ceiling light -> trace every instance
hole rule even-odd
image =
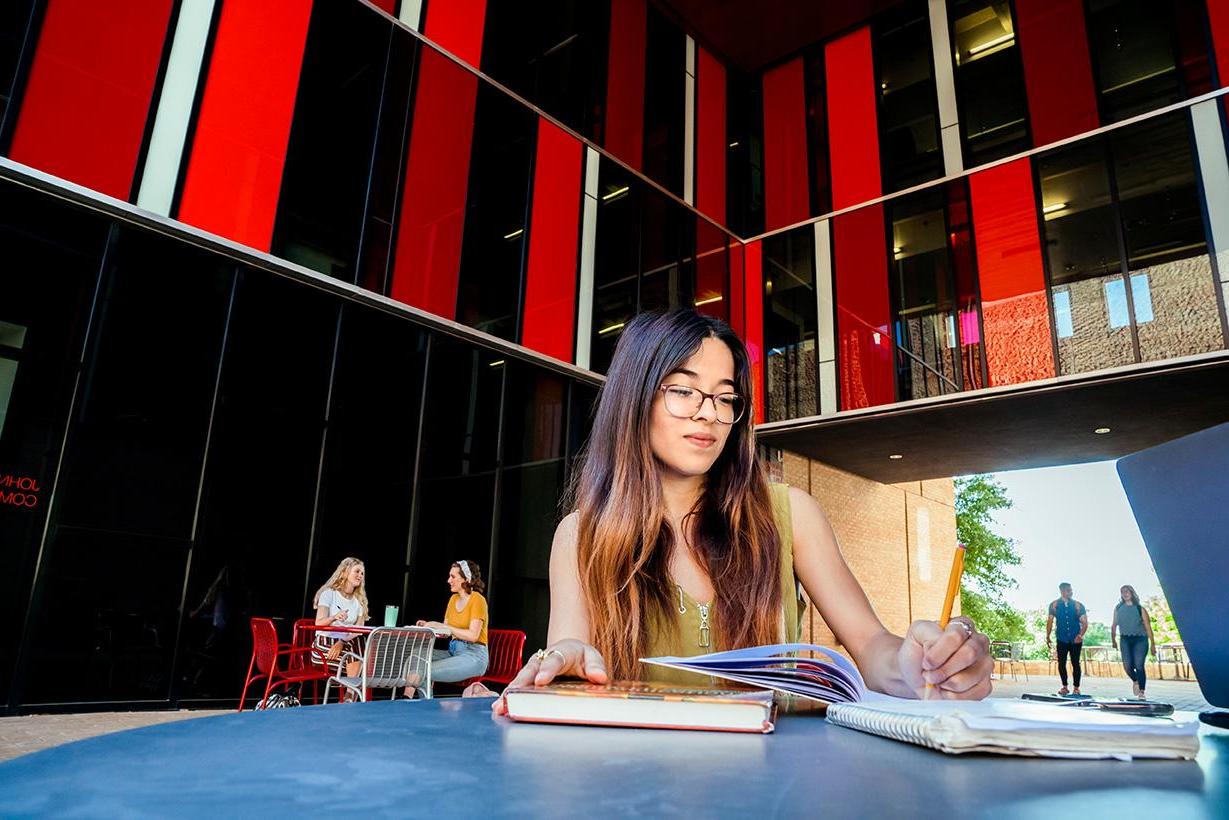
[[[489,367],[493,367],[492,368],[504,365],[506,360],[497,360],[489,364]]]
[[[620,323],[613,325],[609,326],[598,331],[599,335],[605,335],[623,328],[625,325],[625,323]]]
[[[738,141],[734,141],[729,143],[728,147],[733,148],[738,147],[740,143]]]
[[[895,460],[900,460],[904,458],[903,454],[890,454],[888,459]]]
[[[507,234],[502,237],[506,240],[510,240],[516,238],[520,236],[524,233],[524,229],[522,228]]]
[[[630,186],[623,186],[602,196],[603,201],[608,201],[627,193],[630,189]]]
[[[1111,432],[1111,428],[1107,427],[1099,427],[1094,430],[1094,434],[1102,435],[1107,434]]]
[[[968,50],[968,54],[971,56],[981,53],[1000,45],[1008,42],[1014,39],[1014,33],[1008,31],[1008,33],[972,47]]]
[[[1049,214],[1058,212],[1066,209],[1068,206],[1068,202],[1061,202],[1043,206],[1043,214]]]
[[[722,301],[723,297],[722,295],[718,295],[712,297],[696,301],[695,306],[700,306],[713,303],[715,302]]]

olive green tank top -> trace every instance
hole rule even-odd
[[[667,656],[686,657],[718,651],[712,640],[716,630],[714,602],[697,603],[678,585],[669,580],[671,605],[666,614],[667,622],[660,624],[647,649],[647,657]],[[801,613],[798,586],[794,572],[792,548],[792,525],[787,484],[770,484],[770,491],[780,547],[780,576],[782,607],[779,635],[782,642],[797,642],[801,633]],[[671,685],[703,685],[713,683],[708,676],[649,665],[642,665],[642,680]]]

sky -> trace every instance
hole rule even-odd
[[[1013,503],[1012,509],[996,511],[994,532],[1013,539],[1023,563],[1007,571],[1019,581],[1019,588],[1005,591],[1005,600],[1022,611],[1042,608],[1058,595],[1057,585],[1064,580],[1072,584],[1074,597],[1086,605],[1090,621],[1110,622],[1121,584],[1133,584],[1142,601],[1161,590],[1112,461],[1087,464],[1004,472],[993,474]]]

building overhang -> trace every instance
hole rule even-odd
[[[894,483],[1012,469],[1044,467],[1113,459],[1229,420],[1229,350],[1003,387],[992,388],[829,415],[762,424],[756,430],[760,444],[793,452],[882,483]]]

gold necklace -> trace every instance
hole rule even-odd
[[[709,615],[712,602],[706,603],[696,602],[700,618],[698,646],[701,648],[710,648],[710,636]],[[684,592],[681,586],[676,583],[676,588],[678,592],[679,608],[679,614],[686,614],[686,607],[684,597]]]

